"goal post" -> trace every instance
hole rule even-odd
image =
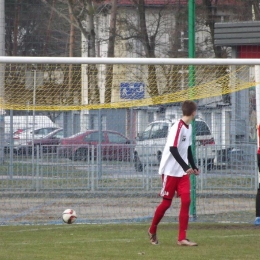
[[[78,222],[86,223],[123,222],[146,221],[151,219],[161,182],[158,176],[158,167],[170,125],[182,116],[180,105],[184,100],[191,99],[195,100],[198,106],[197,118],[194,122],[196,161],[201,173],[197,177],[192,191],[195,210],[191,212],[192,217],[196,217],[198,221],[229,222],[246,222],[251,223],[257,209],[258,194],[255,201],[255,194],[259,187],[259,178],[256,157],[258,147],[256,125],[260,125],[259,116],[259,89],[260,79],[257,75],[260,59],[162,58],[87,58],[43,57],[0,57],[0,73],[3,77],[1,108],[5,112],[4,165],[0,165],[0,188],[3,195],[0,199],[0,224],[25,223],[60,223],[60,215],[66,208],[73,208],[78,214]],[[25,132],[31,128],[35,130],[47,129],[63,130],[63,135],[58,141],[43,145],[36,142],[44,136],[37,132]],[[165,217],[165,221],[178,221],[178,198]],[[69,143],[67,137],[74,138],[85,132],[94,133],[85,138],[78,146],[74,143]],[[192,86],[192,96],[189,81],[189,68],[192,64],[196,81]],[[43,219],[42,212],[50,215],[50,219]]]
[[[256,197],[256,214],[255,225],[260,225],[260,166],[259,168],[260,162],[260,152],[259,154],[260,148],[260,140],[259,135],[260,137],[260,84],[256,84],[256,108],[257,114],[256,112],[257,118],[257,126],[256,124],[258,143],[257,141],[258,147],[257,161],[258,169],[258,187]],[[255,80],[256,82],[260,82],[260,67],[259,65],[255,65]]]
[[[34,57],[12,56],[0,56],[0,63],[26,64],[129,64],[152,65],[256,65],[260,63],[260,59],[258,58],[255,59],[249,58],[240,59],[236,58],[230,58],[226,59],[218,58],[118,58],[80,57]]]

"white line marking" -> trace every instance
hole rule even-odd
[[[75,223],[72,227],[72,225],[61,224],[63,225],[59,225],[59,227],[40,228],[26,229],[16,230],[12,230],[4,231],[6,230],[1,230],[1,233],[12,233],[29,232],[43,231],[47,230],[54,230],[61,229],[59,230],[65,229],[69,229],[73,228],[74,229],[80,226],[77,224],[76,226]],[[81,227],[82,229],[82,226]]]
[[[88,243],[111,242],[115,242],[128,243],[136,241],[133,239],[106,239],[108,240],[102,239],[93,239],[85,240],[80,237],[79,240],[74,240],[74,239],[70,241],[71,240],[66,241],[58,242],[60,241],[52,242],[51,243],[52,245],[63,244],[69,244],[82,243],[86,244]],[[12,246],[14,246],[19,245],[17,246],[26,245],[30,245],[28,246],[35,245],[46,245],[50,243],[46,242],[36,242],[30,241],[32,242],[25,242],[15,243],[11,242]]]
[[[242,237],[240,238],[247,237],[260,237],[260,234],[246,234],[242,235],[228,235],[220,236],[222,235],[216,236],[210,236],[207,238],[225,238],[238,237]]]

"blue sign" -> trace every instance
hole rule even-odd
[[[120,83],[120,98],[123,99],[144,99],[145,87],[144,83],[140,82],[124,82]]]

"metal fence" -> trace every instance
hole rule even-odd
[[[108,188],[115,190],[120,190],[124,187],[144,190],[151,190],[160,188],[160,181],[154,186],[153,180],[158,180],[158,164],[154,163],[150,163],[150,157],[151,151],[154,147],[143,147],[145,153],[141,171],[136,169],[136,163],[133,155],[135,148],[135,144],[126,144],[122,149],[115,145],[91,145],[85,146],[81,153],[71,153],[72,150],[76,150],[77,146],[67,145],[62,147],[49,145],[37,146],[33,149],[32,146],[24,147],[23,151],[19,153],[14,153],[7,152],[5,155],[5,162],[1,170],[1,179],[7,182],[1,184],[2,191],[15,189],[18,190],[57,190],[61,189],[78,190],[89,190],[96,191]],[[229,186],[229,190],[237,190],[244,189],[250,191],[254,191],[258,188],[256,157],[256,146],[250,145],[237,145],[222,151],[222,154],[216,156],[215,163],[209,167],[204,164],[200,165],[200,175],[197,179],[197,184],[200,191],[206,187],[213,189],[221,189],[226,188],[220,185],[208,186],[204,186],[203,181],[215,179],[241,179],[250,180],[250,185],[245,185],[236,184]],[[207,154],[207,148],[203,147],[197,147],[196,151],[200,151],[201,158],[195,158],[198,160],[205,161]],[[18,186],[14,185],[14,181],[20,179],[25,181]],[[220,148],[214,145],[214,149]],[[117,184],[120,179],[120,185]]]
[[[122,151],[118,146],[98,145],[87,146],[85,153],[73,155],[69,152],[76,147],[71,145],[63,147],[57,146],[26,146],[23,151],[15,154],[11,148],[5,155],[5,163],[1,165],[0,186],[2,195],[0,200],[1,208],[0,224],[27,223],[60,223],[60,215],[63,209],[73,207],[78,213],[80,222],[87,222],[144,221],[151,218],[154,208],[160,199],[157,195],[161,187],[161,182],[158,172],[158,165],[149,163],[152,147],[142,147],[146,151],[144,157],[142,171],[137,171],[133,154],[135,144],[125,144]],[[253,198],[258,184],[256,165],[256,147],[251,145],[236,145],[221,153],[216,157],[214,166],[200,165],[201,172],[196,181],[197,195],[197,215],[199,221],[239,221],[248,222],[252,221],[254,214],[254,202]],[[167,213],[165,220],[175,221],[179,212],[175,210],[179,199],[175,199],[171,210]],[[205,147],[197,147],[197,154],[203,157],[197,159],[203,162],[207,155]],[[220,151],[220,147],[215,146],[216,151]]]

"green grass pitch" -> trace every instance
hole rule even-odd
[[[156,246],[150,244],[147,234],[149,223],[143,224],[104,224],[100,225],[90,224],[88,225],[84,224],[37,226],[0,226],[0,259],[3,260],[59,260],[63,259],[70,260],[93,260],[97,259],[104,260],[109,259],[113,260],[122,259],[163,260],[161,259],[187,260],[192,259],[197,260],[232,259],[236,260],[259,259],[260,255],[260,227],[247,224],[205,224],[191,223],[188,232],[188,237],[198,243],[199,247],[180,247],[176,245],[176,239],[178,231],[178,224],[161,223],[158,229],[158,236],[160,244]]]

